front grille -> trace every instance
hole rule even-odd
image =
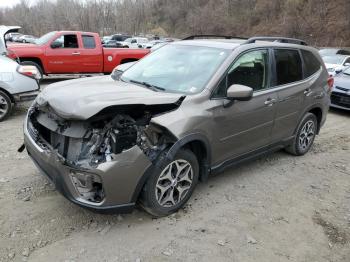
[[[332,104],[344,107],[349,107],[350,109],[350,96],[345,94],[334,92],[332,92],[331,97],[331,102]]]

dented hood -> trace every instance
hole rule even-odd
[[[49,105],[61,118],[70,119],[85,120],[95,115],[107,107],[121,105],[134,105],[138,104],[149,105],[173,104],[179,101],[183,95],[179,94],[160,92],[153,91],[144,87],[120,81],[115,81],[109,76],[96,77],[72,80],[65,81],[53,84],[44,89],[36,99],[36,103],[40,106]]]

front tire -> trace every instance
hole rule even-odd
[[[10,97],[5,93],[1,91],[0,92],[0,122],[4,121],[10,114],[12,111],[12,103]]]
[[[317,119],[315,115],[311,113],[307,113],[303,118],[298,128],[297,133],[293,141],[293,144],[286,148],[286,151],[294,155],[299,156],[306,154],[310,149],[314,141],[318,128],[318,124]]]
[[[198,182],[199,172],[199,166],[197,158],[191,150],[180,149],[173,159],[169,160],[162,155],[159,159],[159,164],[151,170],[150,176],[143,189],[140,201],[141,201],[141,205],[145,210],[147,212],[156,217],[160,217],[169,215],[177,211],[184,206],[191,196]]]

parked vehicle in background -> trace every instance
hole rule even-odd
[[[101,43],[104,44],[106,44],[110,39],[111,41],[112,36],[105,36],[101,39]]]
[[[321,56],[322,57],[326,56],[341,55],[350,55],[350,50],[346,49],[332,48],[326,48],[324,49],[320,49],[319,52]]]
[[[21,64],[33,65],[38,68],[42,75],[57,74],[87,74],[102,73],[109,74],[118,65],[124,63],[138,60],[150,52],[147,50],[139,50],[123,49],[103,48],[98,34],[89,32],[71,31],[55,31],[47,34],[36,40],[35,44],[17,45],[12,45],[8,47],[9,53],[9,57],[20,60]]]
[[[330,56],[326,56],[322,57],[322,58],[325,63],[327,69],[331,76],[332,75],[333,76],[342,71],[346,68],[350,66],[350,56],[342,55],[334,55]]]
[[[18,33],[12,36],[12,40],[10,41],[14,42],[18,42],[18,40],[23,34]]]
[[[16,37],[18,37],[22,35],[19,33],[9,33],[5,35],[5,40],[8,41],[12,42],[15,40],[12,40]]]
[[[150,49],[154,46],[162,43],[167,43],[167,41],[161,40],[151,40],[153,41],[149,41],[148,43],[141,44],[142,48]]]
[[[124,47],[129,48],[142,48],[142,45],[147,43],[150,41],[146,38],[140,37],[132,37],[134,38],[130,38],[126,39],[122,42],[121,43]]]
[[[334,85],[332,89],[331,100],[331,107],[339,108],[342,109],[346,110],[350,110],[350,67],[349,67],[334,77]]]
[[[114,79],[110,76],[89,78],[57,83],[47,87],[38,97],[26,117],[24,127],[24,140],[28,153],[45,175],[55,183],[58,190],[71,201],[86,208],[103,211],[130,212],[137,202],[153,216],[165,216],[177,211],[189,200],[199,180],[206,180],[209,174],[217,173],[228,167],[270,152],[284,148],[293,155],[303,155],[308,152],[326,119],[329,105],[332,82],[317,50],[296,39],[259,37],[246,40],[236,39],[216,39],[188,40],[170,43],[135,63],[118,67]]]
[[[102,47],[111,48],[123,48],[125,47],[121,44],[122,43],[115,40],[109,40],[101,46],[104,46]]]
[[[23,35],[17,38],[17,42],[26,43],[35,43],[35,41],[37,38],[31,35]]]
[[[37,79],[39,77],[39,73],[35,67],[31,66],[26,66],[20,65],[16,62],[6,56],[7,51],[6,48],[5,37],[8,32],[14,31],[18,31],[19,27],[12,27],[0,26],[0,122],[6,119],[10,115],[14,105],[17,103],[25,101],[32,100],[36,97],[39,92],[39,85]]]

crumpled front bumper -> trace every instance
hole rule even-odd
[[[130,149],[125,151],[117,156],[117,158],[110,162],[106,162],[101,164],[96,167],[86,168],[80,168],[67,164],[62,156],[61,156],[54,150],[50,149],[35,142],[28,130],[28,116],[24,124],[24,141],[28,154],[41,172],[55,185],[57,190],[68,199],[74,203],[86,208],[98,211],[109,211],[121,213],[130,212],[134,206],[142,186],[142,178],[146,171],[152,164],[148,158],[144,154],[139,147],[135,146]],[[98,175],[102,182],[105,197],[102,201],[98,203],[85,200],[81,196],[74,185],[70,175],[75,172]]]

